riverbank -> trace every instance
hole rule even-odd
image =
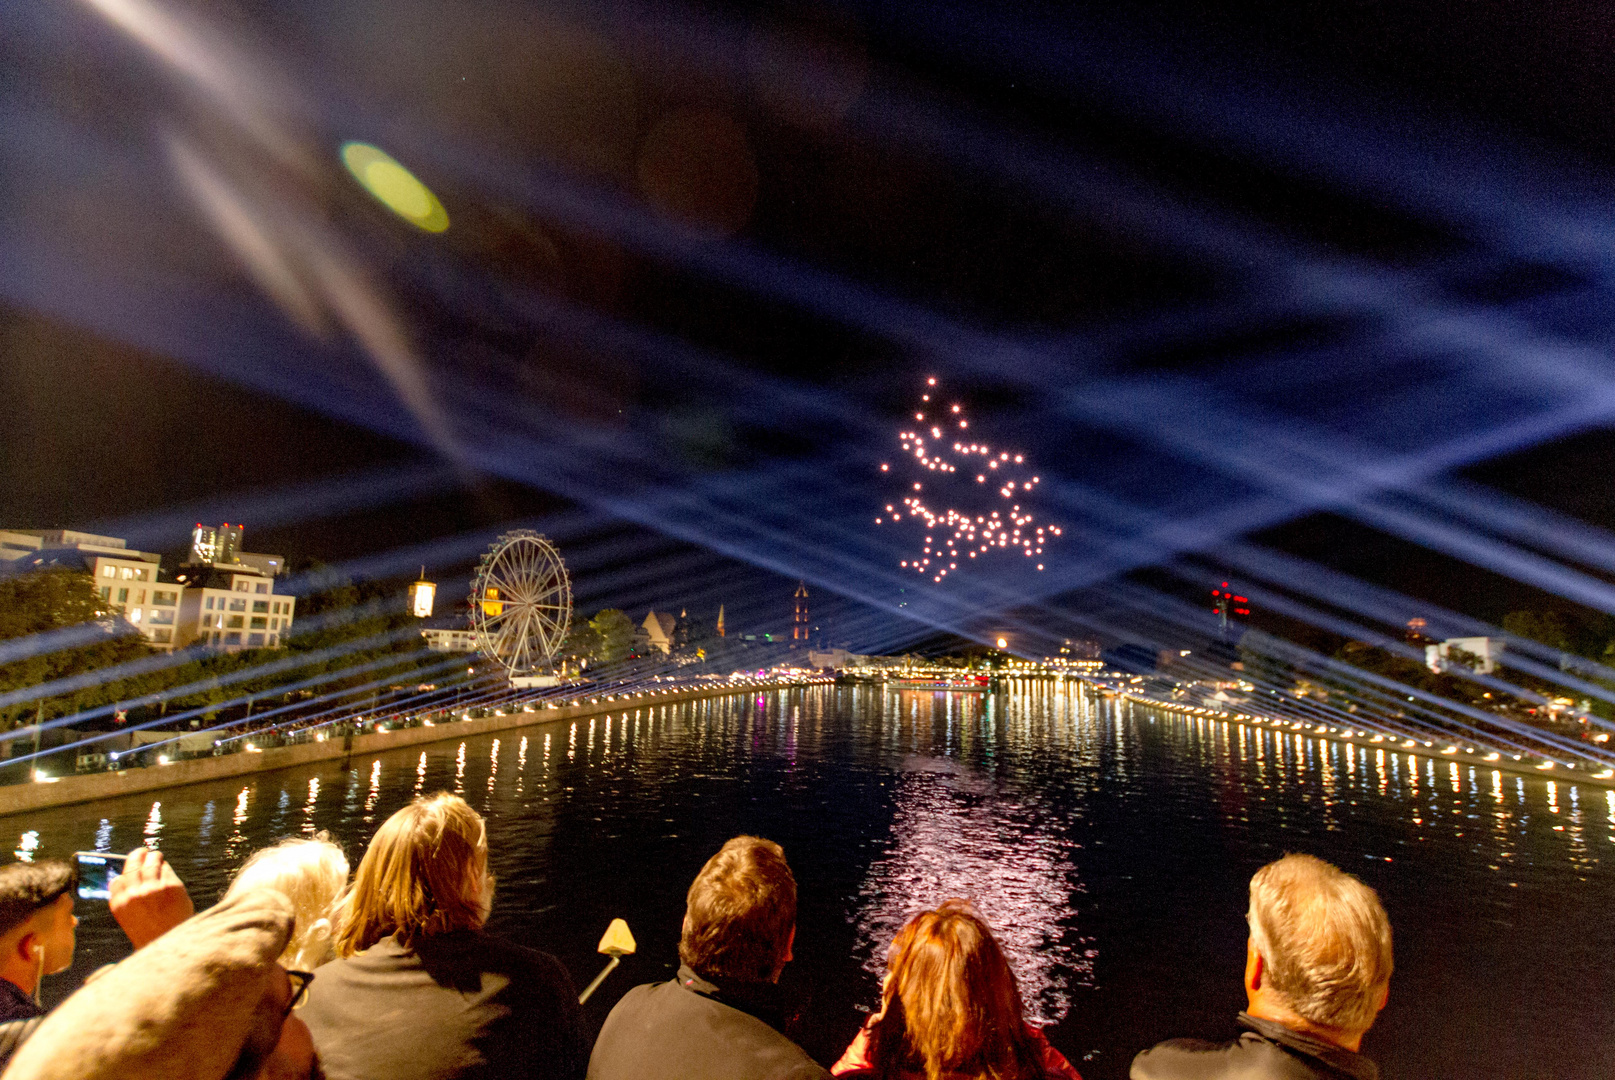
[[[1461,744],[1404,745],[1408,741],[1385,737],[1376,742],[1373,735],[1363,737],[1308,728],[1297,722],[1287,722],[1175,703],[1163,702],[1138,695],[1095,687],[1096,692],[1160,711],[1188,717],[1233,723],[1286,736],[1295,735],[1393,754],[1404,754],[1410,758],[1425,758],[1437,763],[1448,762],[1522,776],[1605,789],[1615,790],[1615,775],[1599,775],[1592,772],[1558,766],[1548,769],[1510,759],[1509,755],[1494,751],[1469,753]]]
[[[598,701],[582,702],[391,731],[357,734],[348,739],[339,738],[212,757],[179,760],[166,764],[108,772],[81,774],[0,788],[0,816],[92,802],[152,791],[376,753],[416,745],[460,739],[470,736],[640,708],[688,702],[807,685],[803,680],[727,683],[706,687],[641,692]]]

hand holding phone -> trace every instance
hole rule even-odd
[[[141,847],[129,853],[123,872],[110,885],[109,909],[136,949],[142,948],[194,914],[194,905],[183,883],[158,850]]]
[[[82,899],[109,899],[111,884],[124,870],[127,856],[103,852],[81,852],[73,854],[78,872],[77,896]]]

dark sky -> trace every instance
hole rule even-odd
[[[1585,405],[1607,372],[1602,224],[1612,134],[1608,12],[1583,4],[980,5],[377,3],[167,4],[166,63],[82,5],[30,12],[0,46],[1,162],[0,380],[15,417],[0,428],[0,525],[157,528],[195,513],[288,504],[249,524],[249,546],[339,562],[529,522],[562,521],[605,601],[742,605],[761,627],[796,576],[808,577],[853,638],[902,609],[966,632],[1014,613],[1063,633],[1057,611],[1094,584],[1247,536],[1483,618],[1541,600],[1529,587],[1358,511],[1363,498],[1462,476],[1610,528],[1608,413]],[[948,591],[919,588],[896,569],[917,539],[870,528],[894,487],[874,469],[930,374],[967,404],[985,436],[1023,450],[1049,477],[1038,513],[1071,529],[1043,577],[995,564]],[[453,221],[439,237],[411,230],[352,183],[333,151],[350,137],[385,145],[434,188]]]

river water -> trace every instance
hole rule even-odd
[[[611,916],[626,917],[640,945],[588,1006],[594,1024],[625,989],[673,973],[684,891],[703,862],[728,836],[747,831],[779,840],[795,870],[801,893],[796,957],[783,980],[803,1004],[795,1035],[821,1061],[833,1061],[875,1000],[885,945],[910,912],[954,895],[972,898],[1006,943],[1030,1010],[1087,1078],[1123,1077],[1135,1051],[1173,1035],[1228,1036],[1242,1001],[1246,884],[1255,868],[1287,851],[1309,851],[1356,874],[1379,890],[1395,926],[1397,967],[1388,1008],[1364,1045],[1389,1077],[1593,1077],[1615,1067],[1615,793],[1117,704],[1054,681],[1021,681],[995,696],[824,687],[628,711],[221,782],[0,820],[19,850],[51,855],[158,844],[203,903],[212,902],[249,852],[280,837],[327,830],[357,858],[376,825],[417,793],[458,791],[487,817],[498,892],[491,928],[562,957],[581,986],[600,966],[593,949]],[[73,971],[50,980],[47,999],[127,950],[103,905],[80,900],[80,950]]]

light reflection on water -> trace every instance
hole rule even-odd
[[[289,833],[332,832],[355,859],[380,820],[417,794],[456,788],[488,816],[492,866],[500,882],[494,928],[561,955],[581,981],[595,972],[594,945],[610,916],[628,918],[641,952],[590,1006],[602,1011],[634,982],[669,976],[688,880],[725,837],[746,830],[784,843],[802,890],[796,963],[787,974],[814,989],[801,1038],[820,1058],[832,1059],[876,994],[889,940],[912,913],[954,895],[971,898],[1002,938],[1030,1010],[1091,1080],[1124,1075],[1131,1053],[1162,1036],[1204,1033],[1206,1002],[1230,1017],[1237,1008],[1245,884],[1254,868],[1286,850],[1316,851],[1380,888],[1397,925],[1398,985],[1368,1047],[1390,1074],[1524,1076],[1545,1056],[1581,1053],[1584,1062],[1615,1059],[1615,1036],[1577,1020],[1615,991],[1606,958],[1615,942],[1599,900],[1615,883],[1615,793],[1415,756],[1400,747],[1355,747],[1306,734],[1170,715],[1052,683],[1026,682],[998,695],[824,689],[630,710],[514,731],[184,788],[3,821],[16,849],[51,855],[160,843],[202,904],[213,901],[249,852]],[[83,905],[76,976],[119,955],[120,939],[104,910]],[[1534,956],[1566,957],[1549,972]]]

